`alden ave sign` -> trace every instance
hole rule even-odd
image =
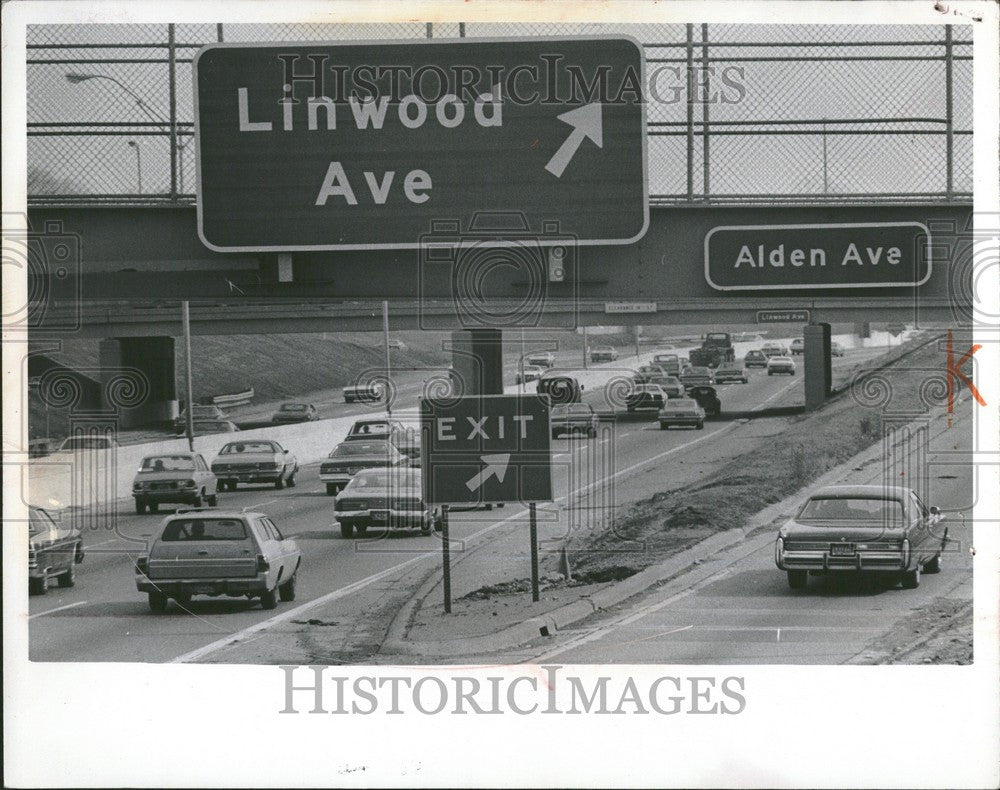
[[[708,284],[718,290],[762,290],[912,287],[925,283],[930,278],[931,264],[929,253],[930,233],[926,226],[917,222],[899,223],[864,223],[812,225],[727,226],[713,228],[705,238],[705,273]]]

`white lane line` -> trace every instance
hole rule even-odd
[[[776,641],[780,643],[781,630],[782,629],[778,628],[776,630]]]
[[[331,592],[202,647],[173,659],[168,663],[185,663],[194,661],[271,626],[300,615],[311,609],[354,593],[417,562],[438,555],[438,550],[432,550],[340,589]],[[690,441],[618,471],[604,480],[589,484],[554,500],[554,504],[567,500],[572,496],[577,496],[593,487],[630,473],[639,468],[659,459],[673,454],[686,448],[720,435],[737,424],[730,423],[719,430]],[[525,516],[528,511],[523,509],[461,540],[467,544],[513,520]]]
[[[61,606],[31,615],[28,618],[29,620],[51,614],[60,611],[84,605],[88,602],[86,601],[81,601]]]
[[[780,396],[799,383],[798,379],[794,379],[794,380],[785,385],[776,392],[767,398],[750,411],[759,411],[768,403]]]
[[[630,640],[637,642],[645,641],[680,632],[686,631],[694,627],[693,624],[677,628],[664,632],[655,634],[636,640]]]

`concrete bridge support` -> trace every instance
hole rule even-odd
[[[829,323],[809,324],[804,327],[804,385],[806,410],[810,411],[820,407],[831,393],[832,385],[831,340],[831,327]]]
[[[457,380],[456,389],[466,395],[483,394],[503,394],[503,363],[502,330],[496,329],[474,329],[452,331],[452,355],[453,377]]]
[[[102,407],[105,411],[117,413],[121,429],[172,421],[179,414],[175,380],[175,342],[173,337],[156,336],[150,337],[107,338],[100,341],[99,351],[102,391]]]

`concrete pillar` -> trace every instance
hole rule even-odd
[[[856,322],[855,325],[854,332],[856,336],[862,339],[870,338],[871,336],[870,322],[865,321],[863,322]]]
[[[457,387],[464,395],[483,394],[503,394],[503,373],[502,330],[496,329],[474,329],[452,331],[452,353],[454,376],[459,383]]]
[[[830,394],[832,386],[831,347],[831,328],[829,324],[820,323],[804,326],[804,375],[805,405],[807,410],[813,410],[821,406]]]
[[[108,338],[100,342],[99,351],[102,391],[102,409],[118,414],[120,427],[127,428],[173,421],[179,411],[176,395],[174,338],[160,337]],[[114,386],[115,378],[121,376],[118,386]]]

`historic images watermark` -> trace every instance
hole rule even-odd
[[[738,675],[661,675],[647,682],[628,675],[606,674],[593,678],[562,672],[563,666],[547,665],[516,675],[503,674],[480,676],[453,673],[425,674],[415,678],[401,674],[350,676],[336,673],[331,666],[282,666],[282,703],[279,714],[402,715],[411,711],[425,715],[584,714],[607,715],[738,715],[747,708],[745,677]]]

